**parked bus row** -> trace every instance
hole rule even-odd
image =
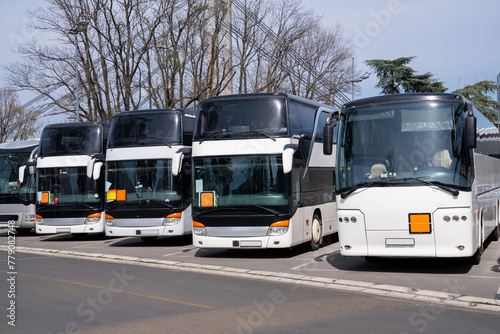
[[[123,112],[115,116],[110,124],[101,123],[65,124],[47,126],[42,133],[36,164],[36,233],[71,233],[75,234],[104,232],[109,236],[137,236],[149,240],[162,236],[192,234],[193,246],[219,248],[286,248],[305,243],[318,250],[324,236],[339,232],[340,251],[343,256],[365,256],[368,261],[378,257],[462,257],[478,264],[486,238],[498,239],[500,210],[500,137],[497,129],[462,96],[443,93],[391,95],[353,101],[345,105],[341,110],[283,93],[218,96],[202,100],[197,112],[179,109],[166,109]]]

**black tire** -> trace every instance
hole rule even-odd
[[[32,229],[30,228],[16,228],[17,233],[20,235],[26,235],[30,234],[30,233]]]
[[[491,235],[491,240],[494,241],[498,241],[500,237],[500,226],[497,226]]]
[[[476,265],[480,264],[482,252],[482,247],[481,247],[477,249],[473,256],[472,256],[467,259],[467,263],[472,265]]]
[[[321,219],[316,215],[314,215],[313,220],[311,224],[311,240],[309,244],[309,248],[314,251],[318,250],[320,247],[323,241],[322,224]]]

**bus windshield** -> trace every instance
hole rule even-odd
[[[167,144],[175,144],[181,142],[181,113],[177,112],[173,113],[157,112],[145,112],[140,114],[136,113],[128,115],[120,115],[112,119],[108,148],[123,147],[146,146],[158,146]]]
[[[30,152],[24,153],[0,153],[0,203],[18,203],[32,201],[35,192],[34,181],[34,177],[30,175],[27,167],[25,170],[24,184],[19,183],[19,167],[25,163],[30,156]]]
[[[208,100],[200,104],[199,115],[197,122],[194,140],[225,138],[232,136],[246,138],[255,138],[260,135],[271,136],[283,136],[287,135],[287,118],[285,98],[273,96],[268,98],[239,98],[219,100]]]
[[[182,207],[183,196],[182,195],[182,179],[172,175],[171,170],[172,161],[169,159],[149,159],[143,160],[108,161],[107,166],[108,170],[107,175],[107,208],[111,209],[116,208],[173,208]]]
[[[438,101],[420,101],[409,103],[393,103],[354,107],[344,110],[340,121],[337,148],[337,190],[340,192],[354,189],[360,186],[377,186],[419,184],[419,185],[432,183],[466,189],[471,187],[471,171],[469,150],[462,149],[463,124],[466,116],[463,110],[463,103]]]
[[[39,156],[50,156],[76,154],[87,154],[102,153],[102,132],[100,126],[86,126],[78,125],[70,126],[66,124],[64,127],[53,127],[44,129],[41,136]]]
[[[87,168],[86,167],[69,167],[37,168],[38,175],[37,204],[67,205],[70,204],[74,206],[89,208],[99,208],[101,201],[100,193],[97,188],[97,183],[93,179],[89,179],[86,172]]]
[[[245,207],[255,213],[287,213],[289,205],[289,183],[285,179],[282,167],[281,156],[236,156],[238,157],[197,158],[193,159],[194,173],[194,190],[195,194],[193,206],[198,209],[211,211],[215,209],[233,208],[237,207],[241,208]]]

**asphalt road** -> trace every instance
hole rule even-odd
[[[16,275],[7,274],[7,252],[0,251],[0,272],[5,278],[0,281],[1,308],[5,314],[0,322],[0,333],[162,333],[177,334],[212,333],[341,333],[498,333],[500,322],[498,312],[492,312],[450,307],[439,304],[409,301],[352,292],[337,291],[290,284],[169,270],[128,264],[93,261],[55,256],[17,253],[15,259]],[[15,327],[8,324],[9,320],[7,307],[11,300],[15,301]],[[6,297],[10,288],[15,291],[15,297]],[[14,284],[6,279],[13,276],[15,280]]]
[[[484,251],[481,264],[473,266],[456,259],[386,259],[368,264],[363,258],[349,258],[340,256],[338,243],[335,239],[315,252],[309,251],[304,247],[296,247],[292,249],[274,250],[241,250],[199,249],[192,246],[189,238],[160,238],[152,243],[144,243],[140,238],[107,238],[101,234],[78,239],[69,234],[51,235],[38,235],[34,233],[27,236],[17,236],[16,246],[40,249],[47,249],[127,256],[201,264],[287,273],[368,282],[466,295],[500,300],[500,241],[489,243]],[[5,245],[6,232],[0,231],[0,245]]]

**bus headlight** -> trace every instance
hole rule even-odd
[[[95,213],[97,214],[92,214],[86,217],[84,225],[85,224],[89,224],[87,225],[95,224],[99,223],[101,218],[101,213]]]
[[[206,228],[203,224],[199,223],[200,222],[193,221],[193,233],[198,236],[205,236],[207,235]]]
[[[37,225],[43,225],[43,217],[39,215],[36,215],[35,221]]]
[[[27,214],[29,215],[26,215],[25,219],[25,223],[36,223],[36,215],[32,214]]]
[[[106,218],[105,223],[108,227],[112,227],[117,225],[116,224],[114,219],[115,218],[111,216],[106,214],[105,217]]]
[[[172,214],[171,214],[165,217],[164,221],[163,222],[163,226],[171,226],[176,225],[179,223],[180,223],[182,217],[182,213],[180,212]]]
[[[289,220],[283,220],[285,221],[281,221],[271,224],[268,231],[268,236],[278,236],[283,235],[287,233],[289,229]]]

